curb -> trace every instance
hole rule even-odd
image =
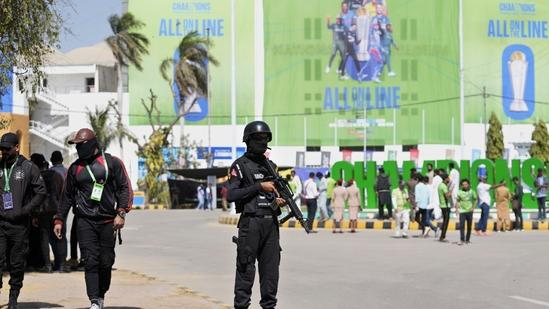
[[[359,219],[357,223],[357,229],[388,230],[392,230],[397,226],[394,220],[361,220]],[[532,230],[541,231],[549,231],[549,222],[542,222],[534,220],[524,220],[523,229],[528,231]],[[220,224],[233,225],[237,225],[239,217],[238,215],[220,215],[218,221]],[[321,222],[315,220],[313,224],[313,229],[330,229],[334,226],[332,220]],[[289,220],[282,225],[283,228],[296,228],[301,229],[301,225],[295,220]],[[454,231],[459,230],[459,222],[455,220],[450,220],[448,228],[448,231]],[[493,219],[488,221],[489,226],[489,230],[494,231],[496,230],[496,223]],[[419,230],[419,225],[414,222],[409,225],[409,230]],[[341,227],[346,229],[349,228],[349,220],[342,220]],[[443,224],[440,222],[433,222],[439,227]],[[473,226],[476,225],[476,220]]]
[[[152,205],[139,206],[135,206],[131,209],[136,210],[166,210],[169,208],[165,205],[161,204],[150,204]]]

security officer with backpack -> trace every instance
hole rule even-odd
[[[65,191],[61,206],[55,218],[54,231],[58,238],[62,238],[62,229],[70,209],[73,208],[77,221],[77,231],[82,259],[85,269],[85,278],[88,297],[91,303],[90,309],[103,309],[105,294],[110,288],[112,269],[115,259],[115,251],[116,235],[120,236],[120,230],[124,227],[126,214],[131,209],[133,197],[131,186],[127,172],[121,160],[103,151],[93,131],[84,127],[76,133],[75,137],[69,140],[69,144],[75,144],[78,155],[78,159],[69,167],[65,184]]]
[[[243,140],[247,145],[247,152],[233,163],[230,170],[230,177],[227,198],[229,202],[235,202],[237,213],[241,213],[238,225],[237,252],[234,307],[238,309],[249,307],[255,274],[255,262],[258,261],[261,297],[260,306],[264,308],[275,308],[277,301],[276,296],[278,286],[280,255],[278,215],[282,214],[279,207],[285,204],[284,200],[278,197],[278,193],[273,182],[267,180],[270,175],[267,169],[267,163],[276,170],[276,165],[265,157],[268,143],[272,140],[272,134],[268,125],[262,121],[254,121],[245,126]]]

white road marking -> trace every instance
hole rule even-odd
[[[519,296],[510,296],[510,298],[514,298],[513,299],[522,301],[527,302],[538,305],[546,307],[549,307],[549,302],[546,302],[538,300],[527,298]]]

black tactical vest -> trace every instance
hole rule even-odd
[[[280,213],[280,208],[273,212],[272,204],[275,200],[275,196],[274,193],[269,193],[261,192],[256,195],[247,199],[244,199],[236,202],[236,209],[237,213],[253,214],[260,215],[271,215],[273,214],[278,216]],[[257,183],[267,181],[268,177],[270,176],[266,167],[261,163],[255,161],[249,158],[244,155],[236,160],[235,162],[240,168],[243,177],[242,181],[245,187]]]

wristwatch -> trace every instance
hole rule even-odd
[[[125,219],[126,213],[126,212],[122,210],[123,211],[118,211],[117,215],[123,219]]]

